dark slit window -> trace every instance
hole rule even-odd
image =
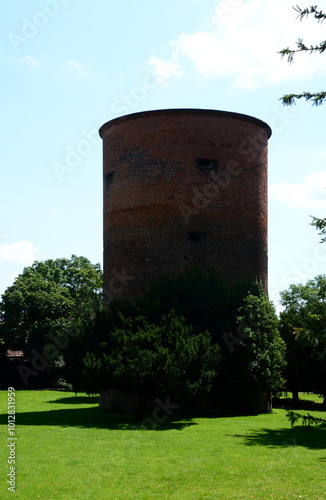
[[[114,175],[114,171],[112,171],[108,173],[105,176],[105,183],[107,187],[112,183]]]
[[[197,158],[196,161],[196,165],[197,169],[201,171],[206,172],[213,170],[216,170],[218,166],[218,161],[217,159]]]
[[[188,240],[189,242],[196,243],[204,243],[206,240],[206,233],[204,232],[188,232],[187,234]]]

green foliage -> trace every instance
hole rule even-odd
[[[323,104],[323,103],[326,98],[326,92],[324,91],[322,92],[311,93],[309,92],[303,92],[299,94],[288,94],[284,95],[281,99],[283,104],[286,105],[291,105],[295,104],[295,100],[304,98],[307,101],[312,101],[312,104],[317,106]]]
[[[326,218],[321,219],[316,217],[312,217],[313,221],[311,223],[312,226],[317,227],[315,228],[319,231],[319,235],[322,236],[321,243],[322,243],[326,242]]]
[[[326,397],[326,275],[320,275],[304,284],[291,284],[288,290],[281,292],[281,302],[285,309],[280,316],[280,326],[281,334],[287,345],[287,358],[288,362],[287,373],[289,384],[292,388],[319,392]]]
[[[199,269],[192,269],[174,277],[165,277],[153,283],[146,294],[136,302],[137,310],[152,319],[161,315],[166,314],[173,308],[177,315],[184,317],[187,323],[193,326],[194,332],[210,331],[215,342],[221,342],[223,332],[236,329],[236,322],[237,310],[242,304],[243,298],[250,292],[257,294],[261,293],[261,286],[256,282],[244,282],[230,285],[213,270],[205,272]]]
[[[4,336],[7,349],[20,349],[27,353],[32,349],[42,349],[47,339],[47,334],[52,332],[63,326],[61,321],[67,322],[69,316],[72,312],[74,304],[67,290],[54,281],[49,281],[41,275],[33,268],[28,268],[18,277],[13,285],[6,290],[2,297],[1,308],[2,331]]]
[[[217,345],[212,345],[210,333],[194,334],[191,327],[185,323],[184,319],[176,316],[173,310],[160,318],[154,323],[150,322],[144,316],[126,317],[119,315],[119,325],[107,330],[106,341],[100,342],[96,352],[88,352],[84,360],[85,366],[85,375],[91,384],[93,393],[103,388],[109,388],[113,387],[128,391],[147,394],[152,391],[158,391],[178,397],[182,396],[193,396],[202,388],[208,390],[216,373],[219,359],[219,349]]]
[[[222,360],[220,374],[216,381],[216,397],[220,399],[222,405],[229,411],[255,412],[262,411],[260,401],[270,399],[271,393],[282,389],[284,385],[283,375],[285,363],[285,345],[279,334],[278,325],[278,319],[273,305],[262,291],[256,295],[249,293],[243,300],[243,305],[239,308],[237,316],[237,327],[233,337],[238,341],[234,344],[234,351],[230,352],[226,348],[222,349]]]
[[[83,332],[95,314],[101,307],[102,274],[99,264],[94,265],[86,258],[72,255],[71,259],[60,259],[35,262],[32,266],[25,268],[12,285],[4,292],[0,305],[0,334],[4,341],[5,349],[22,350],[27,358],[32,358],[36,351],[43,356],[47,353],[47,369],[55,368],[58,359],[63,355],[67,360],[75,357],[78,350],[76,336]],[[61,344],[69,335],[70,341],[69,349],[61,350],[56,348],[56,343]]]
[[[90,392],[103,388],[116,387],[121,389],[137,391],[159,389],[168,393],[188,395],[210,390],[216,407],[220,407],[226,394],[226,406],[230,409],[230,398],[234,408],[252,408],[259,391],[269,393],[284,384],[281,374],[283,368],[284,346],[277,329],[277,318],[274,308],[257,282],[229,285],[218,277],[214,271],[205,273],[199,270],[193,270],[172,278],[163,278],[152,285],[147,293],[133,303],[129,301],[113,301],[110,305],[110,313],[97,315],[90,337],[96,340],[85,359],[85,372]],[[225,340],[225,332],[237,339],[232,353]]]
[[[257,296],[250,294],[244,299],[244,304],[239,311],[238,323],[241,324],[248,316],[252,321],[252,326],[248,325],[246,332],[247,340],[239,346],[246,358],[246,365],[250,379],[262,388],[268,389],[274,392],[281,389],[284,385],[284,380],[282,375],[285,365],[285,344],[280,336],[278,328],[278,321],[274,307],[266,295]]]

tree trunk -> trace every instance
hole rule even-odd
[[[109,395],[109,391],[102,389],[101,388],[99,400],[99,405],[100,409],[104,411],[108,411],[109,409],[109,402],[110,404]]]
[[[292,404],[298,405],[297,404],[299,403],[299,394],[298,390],[292,390]]]

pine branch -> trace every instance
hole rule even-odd
[[[326,91],[322,91],[324,92],[312,93],[308,92],[304,92],[300,94],[289,94],[285,95],[281,98],[279,99],[281,100],[283,105],[291,105],[295,104],[295,100],[303,98],[307,101],[312,101],[312,104],[318,106],[322,104],[326,98]]]
[[[301,9],[297,4],[296,7],[293,7],[295,11],[299,13],[298,17],[301,21],[304,17],[308,17],[310,14],[314,14],[314,18],[319,22],[324,22],[322,21],[326,18],[326,14],[323,13],[322,10],[318,10],[316,6],[311,6],[307,8],[303,9]]]
[[[302,39],[298,39],[297,45],[298,49],[290,49],[288,48],[280,50],[279,53],[282,57],[287,56],[288,60],[288,61],[291,65],[294,61],[294,54],[301,52],[307,52],[311,53],[316,52],[323,53],[326,49],[326,40],[315,46],[311,45],[310,47],[306,46]]]

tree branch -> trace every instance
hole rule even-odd
[[[307,8],[303,9],[301,9],[297,4],[296,7],[293,7],[294,10],[299,13],[298,17],[301,21],[304,17],[308,17],[310,14],[314,14],[315,19],[319,20],[317,21],[322,23],[325,18],[326,18],[326,14],[323,13],[322,10],[317,10],[317,6],[311,6]]]
[[[312,104],[318,106],[322,104],[326,98],[326,91],[322,91],[324,92],[312,93],[308,92],[304,92],[300,94],[289,94],[285,95],[281,98],[278,100],[281,100],[283,105],[291,105],[295,104],[295,99],[299,99],[303,98],[307,101],[312,101]]]
[[[316,227],[317,230],[319,230],[319,235],[322,236],[322,240],[319,242],[322,243],[326,242],[326,218],[322,219],[312,216],[311,216],[313,220],[311,223],[312,226]]]

